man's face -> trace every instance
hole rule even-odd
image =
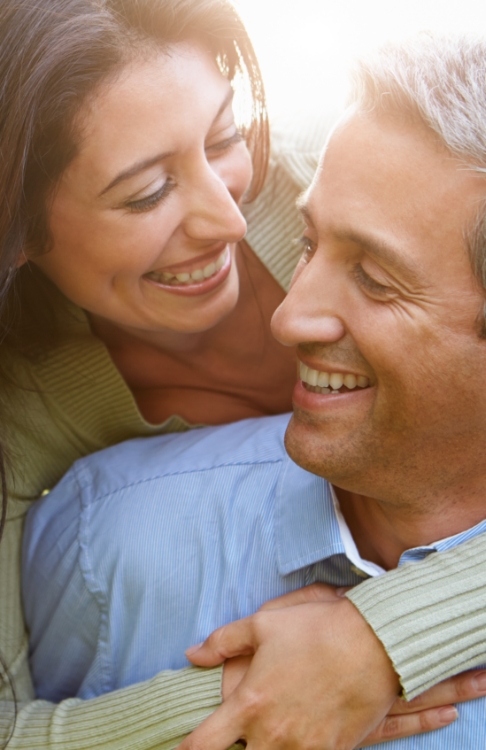
[[[285,344],[297,344],[302,373],[294,392],[294,413],[286,437],[286,447],[295,462],[346,489],[380,499],[403,496],[404,482],[410,497],[425,486],[443,493],[486,457],[486,341],[479,336],[484,297],[472,273],[465,238],[465,227],[474,219],[486,195],[485,178],[471,170],[436,143],[423,128],[353,112],[333,133],[303,207],[306,220],[305,249],[287,298],[274,315],[273,332]],[[327,389],[325,374],[317,380],[314,371],[335,375]]]

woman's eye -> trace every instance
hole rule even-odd
[[[154,193],[143,198],[127,202],[123,207],[128,209],[131,212],[138,213],[148,211],[155,206],[164,198],[169,194],[175,185],[173,182],[168,180]]]
[[[244,141],[244,136],[239,130],[235,134],[228,138],[207,147],[206,150],[210,152],[223,152],[229,149],[235,145]]]
[[[390,296],[393,291],[392,288],[378,282],[366,273],[360,263],[357,263],[353,269],[353,275],[359,286],[372,295],[380,297]]]

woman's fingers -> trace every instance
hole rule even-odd
[[[431,688],[410,702],[406,702],[402,699],[397,699],[390,710],[389,715],[395,715],[415,712],[434,707],[441,707],[449,704],[462,702],[486,696],[486,670],[476,670],[460,674],[446,680]]]
[[[439,729],[451,723],[456,720],[458,713],[454,706],[442,706],[439,708],[434,708],[407,714],[388,716],[378,725],[357,748],[362,748],[382,742],[389,741]]]
[[[458,714],[456,707],[447,704],[458,703],[486,696],[486,670],[477,670],[464,673],[450,678],[428,690],[410,702],[406,702],[402,699],[397,699],[391,708],[388,715],[359,747],[364,747],[377,743],[392,740],[438,729],[451,723],[457,718]]]

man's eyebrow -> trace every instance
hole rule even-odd
[[[350,229],[337,229],[332,232],[332,236],[340,242],[350,242],[358,245],[364,249],[369,255],[383,262],[385,266],[396,270],[403,278],[406,281],[413,285],[420,284],[420,276],[409,263],[404,260],[392,246],[380,237]],[[315,230],[315,225],[312,219],[311,212],[306,200],[306,194],[303,194],[297,201],[297,207],[306,222],[311,228]]]
[[[298,197],[296,202],[296,206],[298,210],[306,222],[310,227],[315,228],[314,224],[312,219],[310,210],[307,204],[307,192],[305,192]]]
[[[98,197],[102,197],[106,193],[121,182],[130,178],[148,169],[158,163],[174,155],[175,151],[167,151],[136,163],[127,169],[119,173],[100,193]],[[234,96],[234,90],[230,88],[225,97],[212,123],[214,125],[232,101]]]
[[[358,245],[364,249],[368,255],[378,260],[383,262],[384,266],[388,267],[397,271],[405,281],[412,285],[419,285],[421,281],[419,273],[398,253],[396,249],[382,238],[375,235],[369,234],[351,229],[342,229],[334,232],[333,235],[339,242],[350,242]]]

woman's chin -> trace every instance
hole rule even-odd
[[[235,310],[239,296],[239,281],[236,269],[235,273],[228,276],[223,284],[214,289],[211,293],[203,295],[174,295],[171,305],[165,296],[165,303],[161,311],[161,315],[156,314],[150,327],[154,333],[167,331],[171,331],[175,334],[193,334],[202,333],[216,327],[222,322]]]

